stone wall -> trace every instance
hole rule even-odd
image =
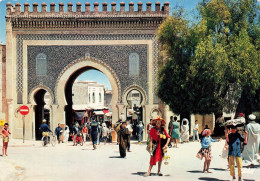
[[[0,120],[4,120],[7,121],[5,111],[6,113],[7,108],[6,97],[6,46],[1,44],[0,47]]]

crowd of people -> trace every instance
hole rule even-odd
[[[238,180],[242,180],[242,162],[244,162],[250,169],[260,161],[259,151],[260,143],[260,124],[256,122],[256,116],[252,114],[248,117],[249,124],[245,125],[245,119],[242,114],[237,115],[239,116],[227,122],[225,126],[225,144],[222,153],[222,158],[227,159],[228,167],[233,180],[235,180],[235,161],[238,169]],[[95,117],[92,117],[90,122],[81,126],[76,122],[71,131],[67,125],[63,129],[59,123],[54,132],[56,133],[59,144],[61,140],[61,135],[63,135],[63,142],[68,142],[70,136],[72,137],[73,145],[76,145],[76,136],[81,135],[85,143],[88,139],[92,142],[94,150],[97,149],[97,145],[102,141],[105,143],[112,143],[112,132],[114,129],[117,134],[117,143],[119,146],[119,153],[122,158],[126,158],[126,151],[130,152],[130,139],[133,129],[129,121],[125,121],[119,120],[114,126],[108,125],[104,122],[98,122]],[[189,142],[189,123],[188,119],[184,118],[181,124],[176,117],[170,117],[170,121],[168,125],[168,133],[166,129],[166,122],[160,117],[156,119],[150,119],[150,122],[147,126],[147,131],[148,135],[147,140],[147,151],[151,154],[148,171],[144,176],[150,176],[153,166],[158,163],[158,169],[157,174],[162,177],[161,167],[163,159],[167,159],[165,156],[168,147],[174,147],[178,148],[178,140],[182,143]],[[192,141],[200,141],[201,147],[196,155],[200,160],[204,159],[203,172],[206,173],[211,173],[209,169],[212,157],[211,148],[211,144],[223,140],[221,139],[212,139],[211,132],[207,124],[201,133],[201,139],[199,136],[199,127],[197,119],[192,129],[193,133]],[[7,150],[10,132],[8,128],[8,123],[5,123],[4,127],[0,134],[3,136],[3,147],[2,149],[3,155],[7,156]],[[138,141],[141,145],[143,138],[143,133],[144,125],[142,121],[139,121],[137,125],[136,132],[138,136]],[[49,132],[52,132],[46,122],[44,119],[40,128],[43,136],[48,136]],[[240,128],[244,126],[244,131]]]

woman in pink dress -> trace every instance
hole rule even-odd
[[[167,132],[164,126],[165,126],[166,122],[162,119],[161,118],[157,118],[152,121],[152,125],[154,126],[150,131],[150,143],[149,141],[151,157],[150,160],[150,165],[148,171],[144,176],[150,176],[152,167],[158,162],[158,170],[157,175],[161,176],[163,175],[161,172],[161,166],[164,154],[164,150],[166,150],[170,141],[170,137]]]

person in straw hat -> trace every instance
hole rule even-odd
[[[150,176],[152,167],[158,162],[158,170],[157,175],[161,176],[163,175],[161,172],[161,166],[164,155],[164,153],[166,150],[170,141],[170,137],[167,132],[165,128],[166,123],[163,118],[158,117],[160,118],[155,119],[152,121],[152,125],[154,126],[150,131],[150,139],[149,146],[150,150],[149,151],[151,155],[150,160],[150,165],[148,171],[144,176]]]

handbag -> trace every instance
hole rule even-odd
[[[157,149],[157,144],[154,144],[153,142],[152,146],[152,150],[150,153],[150,145],[149,142],[146,148],[147,152],[148,151],[151,156],[153,156],[155,153],[156,147]]]

